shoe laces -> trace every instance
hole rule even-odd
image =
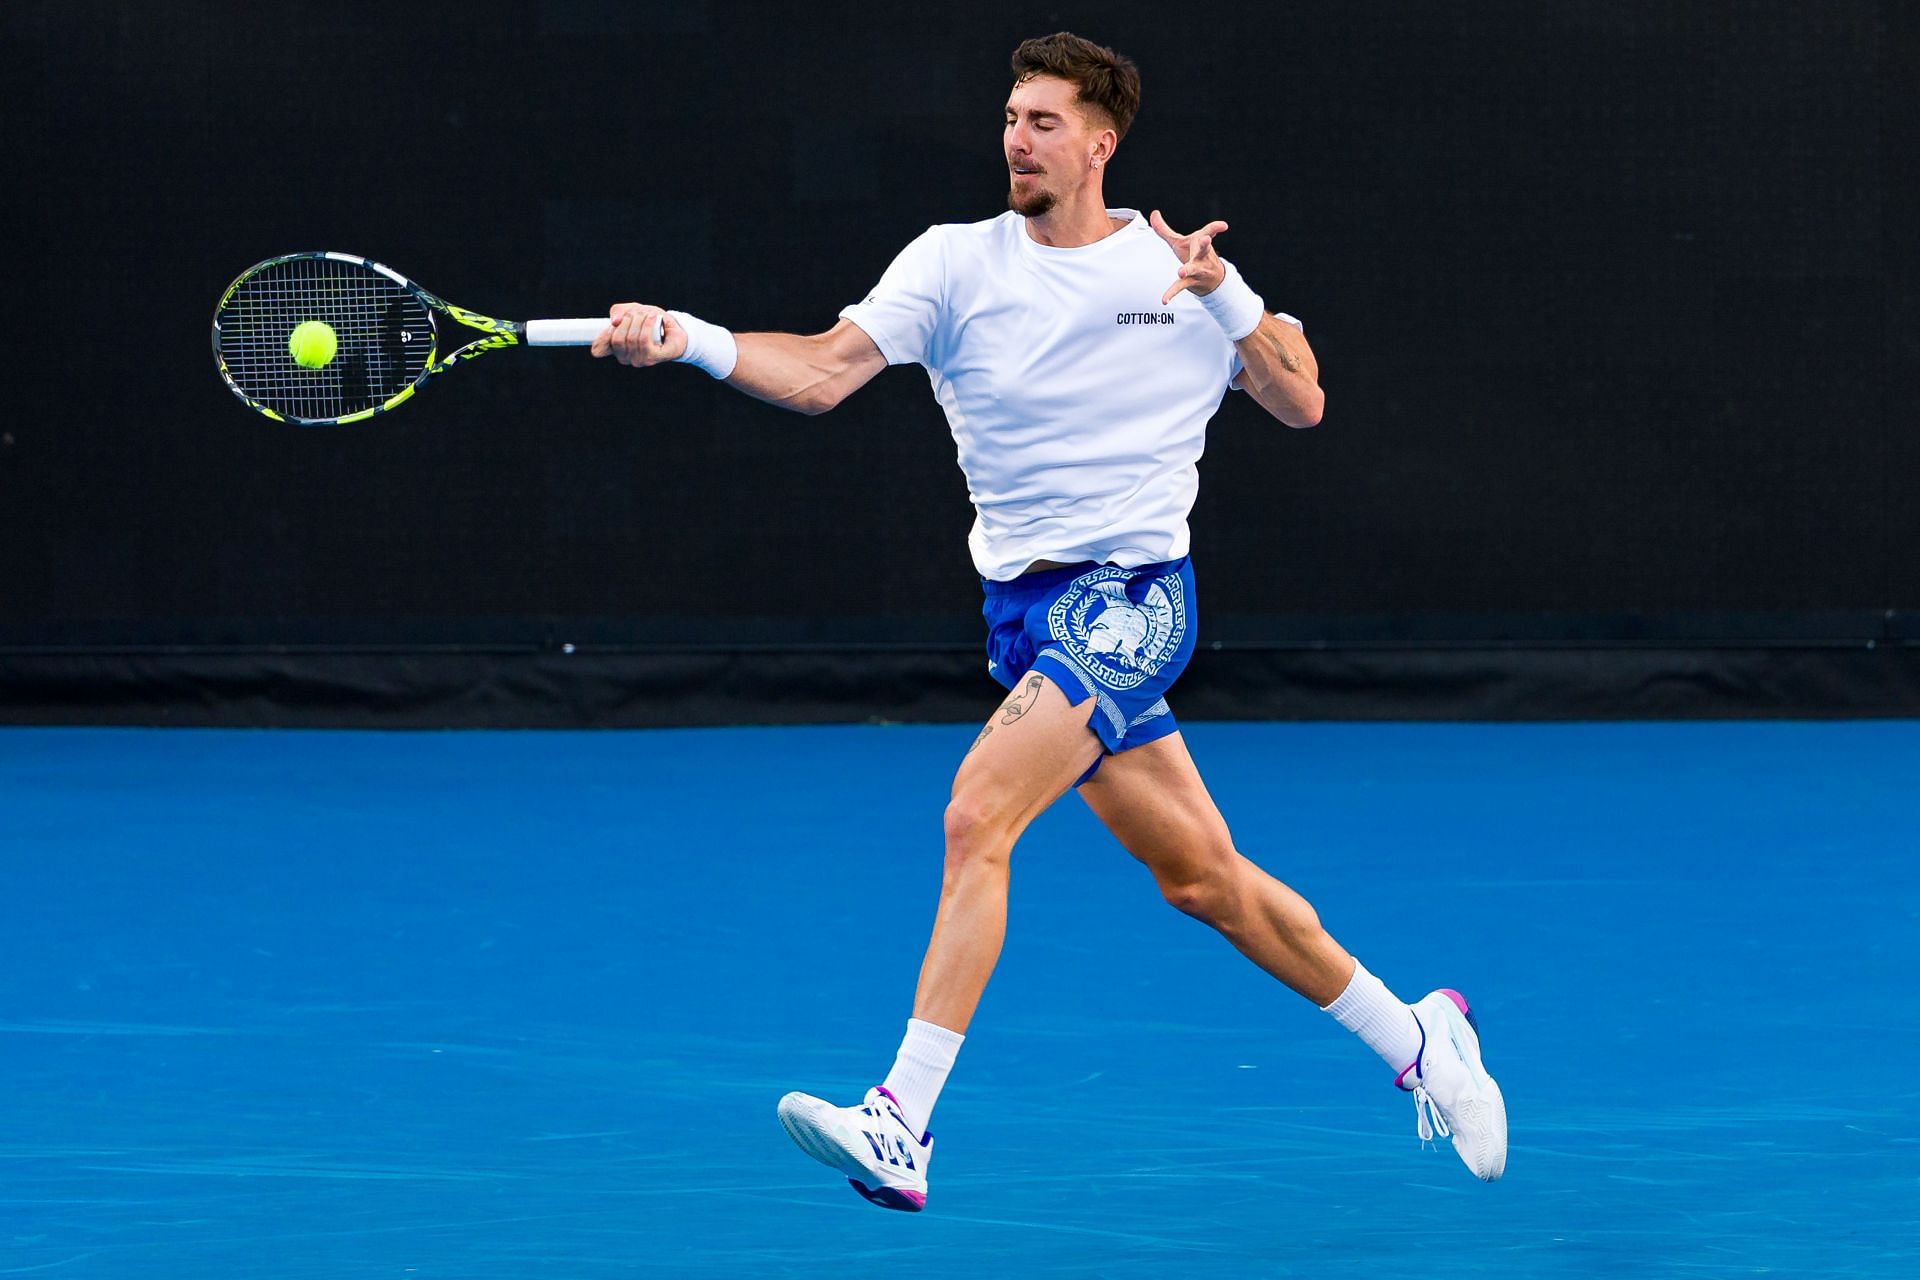
[[[1452,1131],[1442,1111],[1424,1085],[1415,1085],[1412,1090],[1416,1114],[1417,1134],[1422,1142],[1435,1141],[1436,1134],[1441,1137],[1452,1137]]]

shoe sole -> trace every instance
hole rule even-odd
[[[865,1184],[855,1174],[871,1177],[872,1173],[852,1150],[799,1115],[790,1113],[784,1098],[776,1113],[781,1125],[800,1149],[811,1157],[845,1176],[850,1186],[869,1202],[884,1208],[906,1212],[919,1212],[925,1208],[925,1193]]]
[[[871,1188],[857,1179],[849,1177],[848,1181],[850,1186],[871,1203],[889,1209],[907,1212],[919,1212],[925,1208],[925,1197],[920,1193],[883,1187]]]

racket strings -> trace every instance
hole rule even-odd
[[[219,346],[227,377],[243,394],[284,417],[321,421],[340,418],[382,405],[422,376],[434,346],[430,310],[406,286],[363,263],[304,255],[267,264],[238,284],[219,312]],[[333,328],[338,344],[333,360],[319,370],[303,367],[294,360],[288,344],[294,328],[305,321],[321,321]]]

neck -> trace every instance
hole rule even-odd
[[[1113,219],[1107,214],[1103,194],[1097,182],[1080,189],[1069,198],[1058,203],[1046,215],[1026,218],[1027,233],[1035,242],[1052,247],[1068,248],[1085,246],[1105,238],[1124,224]]]

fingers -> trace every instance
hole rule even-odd
[[[1211,291],[1211,288],[1204,289],[1197,287],[1209,283],[1203,278],[1188,275],[1183,269],[1182,273],[1162,296],[1161,306],[1168,305],[1180,292],[1191,290],[1198,296]]]
[[[1193,240],[1199,238],[1211,238],[1228,230],[1230,225],[1222,220],[1212,220],[1190,236],[1180,234],[1172,230],[1158,210],[1153,210],[1149,216],[1150,227],[1165,240],[1185,255],[1187,245]]]
[[[1213,234],[1225,229],[1226,223],[1215,221],[1189,239],[1185,260],[1179,269],[1174,282],[1163,295],[1161,303],[1164,307],[1182,290],[1191,290],[1201,297],[1217,288],[1224,279],[1225,268],[1213,250]]]
[[[620,320],[640,304],[630,302],[614,303],[609,309],[609,323],[607,328],[597,335],[590,347],[590,354],[597,359],[613,354],[615,349],[615,328]]]
[[[636,307],[627,311],[614,324],[616,359],[622,364],[631,367],[639,367],[645,359],[645,345],[651,334],[651,325],[645,321],[645,308]]]
[[[1180,292],[1194,288],[1196,284],[1202,283],[1200,275],[1190,263],[1181,267],[1173,283],[1162,296],[1161,305],[1165,306]]]
[[[665,312],[657,306],[628,303],[610,308],[611,324],[606,335],[608,350],[620,364],[632,367],[646,367],[670,358],[661,339]],[[593,349],[595,355],[603,354],[600,340],[596,339]]]
[[[609,326],[595,338],[589,349],[595,359],[612,355],[620,364],[632,367],[644,367],[676,359],[687,350],[687,336],[678,324],[659,306],[628,302],[615,304],[609,308]]]

